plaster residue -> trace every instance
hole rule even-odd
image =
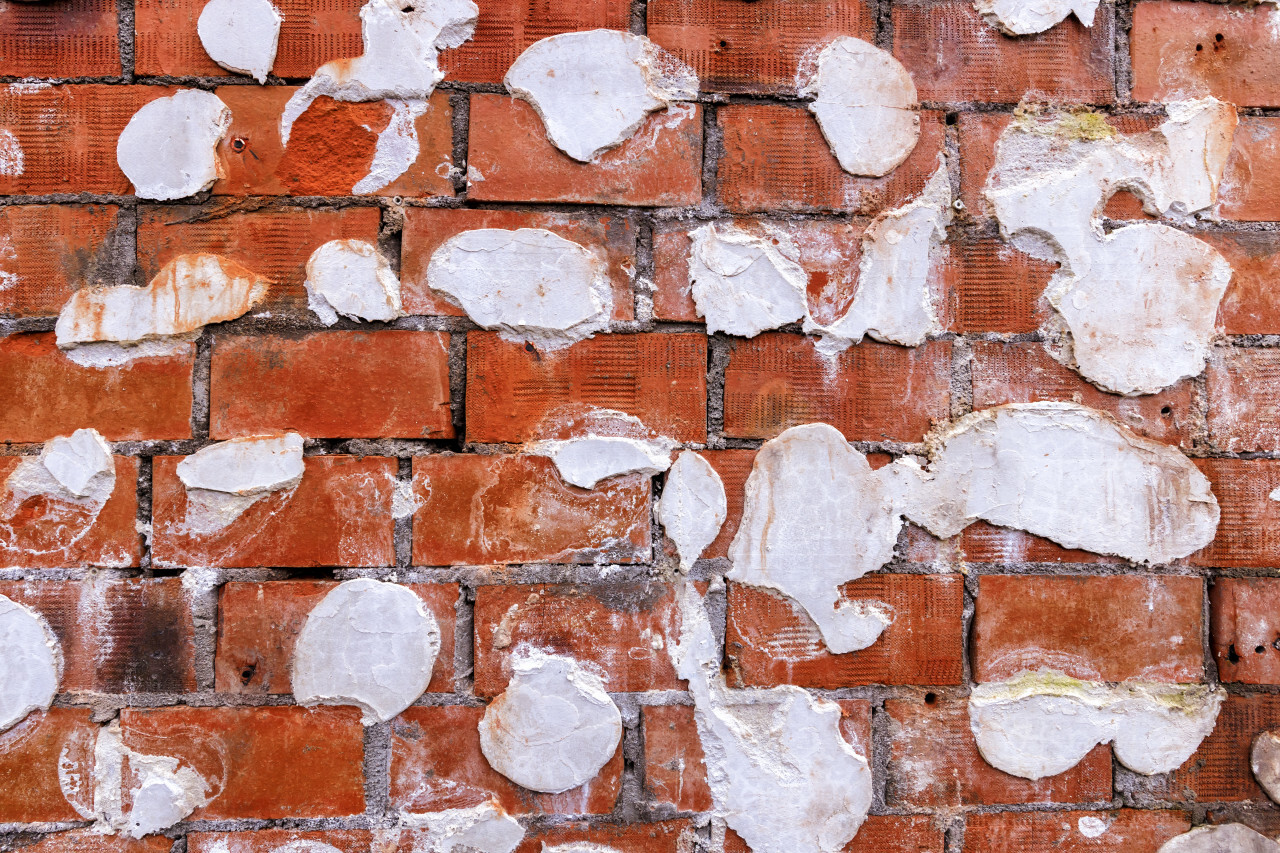
[[[1040,120],[1024,114],[1015,119],[999,140],[995,165],[988,179],[986,194],[1006,239],[1025,252],[1061,265],[1046,288],[1045,298],[1057,313],[1044,331],[1054,343],[1050,352],[1104,390],[1127,395],[1152,393],[1202,371],[1215,330],[1217,309],[1232,274],[1230,264],[1207,243],[1162,223],[1135,223],[1104,232],[1101,212],[1114,192],[1127,189],[1141,199],[1148,213],[1183,222],[1215,205],[1237,119],[1232,105],[1207,98],[1168,105],[1168,120],[1150,133],[1121,137],[1101,116],[1085,113]]]
[[[558,413],[541,425],[540,434],[549,434],[555,437],[528,443],[523,448],[525,453],[551,458],[564,482],[582,488],[593,488],[603,480],[620,475],[638,473],[650,476],[667,470],[671,464],[671,454],[678,447],[678,443],[649,429],[639,418],[616,410],[595,408],[575,414]]]
[[[198,19],[197,32],[204,50],[220,66],[231,71],[252,76],[259,83],[265,83],[274,63],[282,20],[280,13],[269,0],[208,0]]]
[[[538,41],[525,50],[510,67],[503,82],[512,94],[529,102],[542,118],[549,139],[561,150],[576,160],[588,163],[604,151],[630,139],[649,114],[677,102],[696,99],[700,86],[693,70],[642,36],[608,29],[562,33]]]
[[[528,341],[545,350],[563,348],[607,328],[613,308],[613,297],[605,260],[596,252],[541,228],[509,230],[485,228],[463,232],[443,243],[433,254],[427,269],[428,286],[464,310],[473,321],[484,328],[498,331],[507,340]]]
[[[496,800],[490,800],[474,807],[451,809],[428,813],[401,812],[399,825],[411,831],[407,853],[512,853],[523,839],[525,832],[520,823],[510,816]]]
[[[25,169],[25,159],[23,150],[19,141],[13,133],[6,129],[0,129],[0,176],[15,177],[22,175]]]
[[[872,777],[867,762],[839,734],[840,707],[794,686],[739,690],[727,689],[720,671],[720,655],[700,597],[689,582],[680,582],[681,640],[670,652],[679,677],[688,680],[716,815],[741,836],[753,853],[794,853],[799,850],[838,853],[854,838],[872,803]]]
[[[1272,800],[1280,803],[1280,733],[1273,731],[1264,731],[1257,735],[1252,744],[1250,760],[1252,772],[1258,783]]]
[[[544,842],[541,849],[541,853],[624,853],[616,848],[587,841],[572,842],[554,845],[549,845]]]
[[[416,124],[417,120],[430,108],[426,99],[391,99],[387,102],[394,110],[387,126],[379,135],[369,173],[354,185],[352,192],[356,194],[374,193],[387,186],[406,172],[416,161],[421,149]]]
[[[327,96],[336,100],[354,102],[396,99],[407,101],[425,101],[444,76],[437,63],[439,51],[459,46],[472,36],[479,10],[471,0],[421,0],[410,5],[396,0],[369,0],[360,10],[364,51],[359,57],[332,61],[320,67],[312,78],[289,99],[282,114],[280,128],[282,143],[287,145],[292,125],[318,96]]]
[[[307,260],[305,285],[308,296],[308,306],[325,325],[334,325],[340,315],[355,320],[390,321],[404,315],[401,302],[401,285],[390,265],[373,244],[362,240],[342,239],[327,242],[316,249]]]
[[[204,535],[218,531],[230,525],[254,504],[277,492],[291,490],[300,483],[304,473],[303,439],[295,432],[283,436],[238,438],[205,447],[178,463],[176,471],[186,490],[187,508],[183,526],[190,533]]]
[[[1280,853],[1280,844],[1242,824],[1233,823],[1221,825],[1197,827],[1168,841],[1160,847],[1158,853]]]
[[[780,231],[758,237],[735,226],[710,224],[691,232],[692,248],[689,258],[689,276],[693,298],[698,311],[706,320],[708,333],[722,332],[747,337],[804,318],[807,310],[806,293],[808,276],[798,262],[798,251],[790,239]]]
[[[56,695],[63,668],[63,661],[58,641],[48,623],[36,612],[0,594],[0,648],[5,652],[0,658],[0,732],[9,729],[33,711],[47,710]]]
[[[7,509],[12,510],[33,496],[43,496],[54,501],[88,507],[95,516],[111,495],[115,486],[115,467],[110,447],[103,437],[93,429],[79,429],[70,436],[55,437],[44,444],[38,457],[23,459],[6,480]]]
[[[428,687],[440,645],[440,628],[434,616],[425,609],[421,599],[405,586],[363,578],[344,582],[335,588],[311,611],[296,643],[292,668],[293,695],[299,704],[357,705],[363,710],[365,725],[391,719],[413,703]]]
[[[479,726],[482,753],[495,770],[525,788],[546,793],[560,793],[580,786],[592,779],[615,754],[622,735],[621,713],[608,695],[600,678],[582,668],[574,659],[522,647],[511,657],[512,677],[507,689],[488,706]]]
[[[184,198],[207,189],[220,177],[216,148],[231,123],[231,111],[215,94],[203,90],[187,89],[146,104],[133,115],[119,136],[116,153],[119,167],[133,183],[138,197],[155,200],[172,200]]]
[[[720,476],[705,458],[691,451],[684,451],[677,456],[668,473],[663,491],[656,510],[656,517],[668,536],[676,545],[682,571],[688,572],[705,549],[715,540],[727,518],[727,495]]]
[[[842,36],[823,48],[814,61],[803,63],[797,77],[798,94],[814,98],[809,107],[843,170],[855,175],[874,177],[886,175],[903,162],[916,146],[920,130],[916,89],[908,72],[891,54],[857,38]]]
[[[987,22],[1005,34],[1013,36],[1033,34],[1045,31],[1064,20],[1068,14],[1074,14],[1084,26],[1091,26],[1099,0],[976,0],[974,6]]]
[[[1112,686],[1076,680],[1059,673],[1046,670],[1024,674],[1009,682],[977,685],[969,698],[970,726],[985,761],[1008,774],[1034,780],[1060,773],[1076,765],[1096,745],[1111,742],[1118,762],[1144,776],[1169,772],[1183,764],[1213,730],[1225,693],[1221,688],[1202,685],[1170,685],[1127,683]]]

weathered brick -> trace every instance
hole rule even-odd
[[[1280,379],[1280,351],[1222,348],[1215,351],[1208,364],[1205,376],[1208,398],[1208,422],[1210,439],[1218,449],[1229,452],[1280,450],[1280,401],[1274,392]]]
[[[328,581],[289,580],[265,582],[235,582],[222,585],[219,596],[217,647],[214,663],[215,687],[220,692],[251,695],[286,694],[291,692],[291,669],[296,641],[311,611],[338,584]],[[458,584],[406,584],[423,602],[425,609],[435,617],[440,629],[440,645],[427,692],[453,692],[456,607],[459,593]]]
[[[65,831],[47,835],[35,842],[21,848],[28,853],[169,853],[173,844],[172,839],[159,835],[150,835],[140,839],[134,839],[124,836],[107,836],[89,829]]]
[[[182,457],[163,456],[153,459],[153,559],[160,565],[248,567],[259,566],[388,566],[394,564],[392,501],[398,462],[393,458],[336,456],[306,457],[304,476],[295,490],[275,493],[254,504],[227,527],[213,533],[198,535],[185,530],[187,507],[186,491],[176,472]]]
[[[974,678],[979,682],[1003,681],[1029,670],[1052,669],[1077,678],[1101,681],[1199,682],[1204,679],[1201,639],[1203,582],[1199,577],[1114,575],[1097,577],[1067,576],[988,575],[980,578],[972,641]]]
[[[599,155],[592,163],[580,163],[562,153],[548,140],[542,121],[528,102],[500,95],[476,94],[471,96],[468,165],[468,194],[471,199],[485,201],[574,202],[594,204],[622,204],[638,206],[675,206],[696,204],[701,199],[702,111],[699,105],[681,104],[651,115],[626,142]]]
[[[566,823],[529,831],[514,853],[535,853],[562,845],[572,845],[577,842],[597,845],[605,849],[626,851],[630,853],[682,853],[694,845],[695,829],[689,820],[673,820],[660,823],[608,824]]]
[[[1187,558],[1194,565],[1226,567],[1280,567],[1280,502],[1269,498],[1270,493],[1280,487],[1280,460],[1199,459],[1194,462],[1210,481],[1213,492],[1219,503],[1221,514],[1214,542]]]
[[[90,723],[91,709],[55,707],[44,712],[35,711],[13,727],[0,734],[0,821],[7,823],[48,821],[80,821],[82,817],[63,794],[60,778],[61,765],[69,756],[92,754],[93,737],[98,727]]]
[[[742,438],[769,438],[792,426],[820,421],[838,428],[850,441],[920,441],[935,420],[945,419],[949,415],[951,344],[937,341],[913,349],[869,341],[854,345],[830,361],[818,353],[810,339],[795,334],[767,333],[745,341],[735,341],[725,375],[724,402],[724,427],[726,435]]]
[[[1224,218],[1245,221],[1271,221],[1280,219],[1280,203],[1277,199],[1280,188],[1280,119],[1272,117],[1242,116],[1236,129],[1230,154],[1221,180],[1219,212]]]
[[[967,853],[1080,853],[1099,850],[1103,853],[1154,853],[1164,842],[1191,829],[1187,813],[1170,810],[1139,811],[1133,808],[1107,812],[1089,811],[1045,812],[1002,812],[974,815],[967,818],[964,849]],[[1106,829],[1099,835],[1089,824],[1090,819],[1102,822]]]
[[[485,708],[457,706],[417,706],[407,709],[392,723],[391,802],[395,808],[416,812],[472,807],[494,797],[512,814],[603,814],[612,811],[621,789],[623,762],[621,746],[595,777],[580,787],[560,794],[541,794],[522,788],[492,769],[481,752],[478,725]]]
[[[120,75],[122,70],[119,46],[118,10],[116,0],[73,0],[63,3],[35,5],[7,0],[0,7],[0,75],[18,77],[40,77],[63,78]]]
[[[946,244],[941,266],[948,294],[955,302],[952,327],[962,333],[994,332],[1011,334],[1036,332],[1051,313],[1040,297],[1058,265],[1035,259],[997,238],[960,239]]]
[[[979,752],[970,729],[967,699],[946,700],[927,693],[924,699],[889,699],[884,703],[889,719],[891,753],[888,768],[887,803],[892,806],[950,807],[993,804],[1007,804],[1111,802],[1112,793],[1112,766],[1109,746],[1099,744],[1076,765],[1061,774],[1033,781],[1005,774],[986,763]]]
[[[978,521],[965,528],[958,538],[958,555],[967,562],[1004,564],[1025,563],[1066,563],[1115,564],[1124,562],[1121,558],[1096,554],[1082,550],[1065,548],[1049,540],[1018,530],[999,527]]]
[[[212,358],[210,434],[221,439],[295,429],[308,438],[351,437],[451,438],[453,433],[449,402],[448,336],[444,333],[389,330],[372,332],[319,332],[296,337],[226,336],[215,341]]]
[[[678,605],[671,585],[648,583],[605,584],[589,585],[496,585],[477,588],[474,616],[475,648],[475,692],[482,696],[494,696],[505,690],[511,673],[510,659],[521,647],[528,646],[570,656],[602,678],[608,691],[623,692],[680,688],[667,650],[679,637]]]
[[[1152,778],[1149,788],[1155,797],[1177,801],[1210,802],[1251,801],[1262,803],[1269,802],[1266,795],[1248,771],[1252,741],[1261,732],[1280,728],[1280,696],[1272,695],[1240,696],[1229,695],[1220,710],[1214,730],[1200,745],[1194,754],[1178,769],[1166,775]]]
[[[731,210],[741,212],[831,210],[870,216],[902,205],[920,193],[938,166],[938,156],[943,151],[944,129],[942,113],[927,111],[921,114],[921,136],[911,155],[889,175],[881,178],[855,177],[842,170],[811,113],[805,108],[775,105],[733,104],[719,108],[716,117],[723,135],[723,150],[718,167],[716,197]]]
[[[109,440],[181,439],[191,436],[192,374],[196,345],[192,344],[180,355],[135,360],[120,366],[100,369],[80,367],[58,350],[53,333],[14,334],[0,341],[0,387],[5,388],[5,402],[0,408],[0,440],[14,442],[40,442],[85,427],[93,427]]]
[[[870,4],[861,0],[768,0],[745,4],[734,0],[656,0],[647,6],[647,37],[694,68],[704,91],[747,92],[795,92],[798,66],[802,57],[839,37],[850,36],[873,42],[875,34],[875,14]]]
[[[1220,305],[1218,319],[1227,334],[1280,334],[1280,293],[1271,285],[1280,275],[1280,234],[1273,232],[1241,232],[1237,233],[1203,233],[1196,235],[1209,243],[1223,255],[1233,268],[1232,279]]]
[[[540,353],[535,349],[501,339],[496,333],[470,332],[468,336],[466,413],[468,442],[520,442],[539,437],[546,421],[572,411],[600,408],[619,410],[639,418],[650,429],[680,442],[705,442],[707,339],[704,335],[659,333],[601,335],[556,352]]]
[[[273,853],[280,850],[326,850],[334,847],[341,853],[370,853],[374,849],[372,833],[368,830],[345,830],[305,831],[294,829],[280,829],[268,828],[249,831],[223,832],[195,832],[187,834],[188,850],[192,853]]]
[[[844,849],[843,853],[942,853],[946,848],[944,830],[933,816],[903,816],[869,815],[860,828],[856,836]],[[731,829],[725,832],[724,853],[750,853],[750,847]]]
[[[106,268],[111,247],[103,245],[116,223],[118,208],[112,205],[15,205],[0,208],[0,313],[22,317],[57,315],[74,290],[84,282],[117,283]],[[10,6],[27,5],[14,2]]]
[[[1223,682],[1237,682],[1249,684],[1280,684],[1280,648],[1276,644],[1280,634],[1280,578],[1218,578],[1210,588],[1211,640],[1220,678]]]

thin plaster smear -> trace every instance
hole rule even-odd
[[[676,545],[682,571],[688,572],[705,549],[715,540],[727,518],[727,495],[720,476],[705,458],[691,451],[683,451],[678,456],[668,472],[662,494],[656,509],[656,517],[668,536]]]
[[[345,239],[326,242],[315,250],[307,261],[305,286],[308,296],[308,306],[326,326],[338,322],[339,315],[355,320],[388,321],[404,316],[401,300],[401,284],[388,262],[373,244],[363,240]]]
[[[990,25],[1011,36],[1027,35],[1046,31],[1062,21],[1071,13],[1085,26],[1091,26],[1100,0],[976,0],[974,6]]]
[[[294,489],[304,476],[303,439],[296,432],[277,437],[253,437],[234,439],[205,447],[178,463],[176,471],[186,490],[187,507],[183,526],[190,533],[205,535],[226,528],[253,505],[274,493]]]
[[[512,853],[523,839],[525,831],[519,822],[509,815],[496,800],[490,800],[474,807],[451,809],[428,813],[401,812],[399,826],[411,830],[410,852],[415,853]]]
[[[188,89],[146,104],[133,115],[119,137],[117,145],[117,160],[119,167],[134,184],[136,194],[141,198],[156,200],[174,200],[184,198],[210,188],[220,176],[216,148],[231,123],[231,111],[216,95],[202,90]]]
[[[425,99],[389,99],[387,103],[393,107],[393,113],[388,125],[379,135],[369,173],[354,185],[352,192],[356,194],[374,193],[390,184],[402,175],[416,162],[421,150],[416,124],[417,120],[428,111],[429,105]]]
[[[1250,764],[1254,777],[1262,788],[1273,801],[1280,802],[1280,733],[1273,731],[1264,731],[1256,736],[1251,747]]]
[[[542,118],[549,139],[563,152],[578,161],[589,162],[603,152],[631,138],[649,114],[677,102],[697,99],[699,83],[693,70],[640,35],[605,29],[557,34],[538,41],[524,51],[511,66],[503,80],[509,92],[529,102]]]
[[[1280,853],[1280,844],[1242,824],[1234,823],[1214,826],[1200,826],[1173,838],[1160,847],[1158,853]]]
[[[0,731],[5,731],[24,719],[30,712],[48,710],[55,698],[63,669],[63,660],[58,641],[49,625],[40,615],[0,594],[0,646],[5,652],[0,658]]]
[[[234,72],[251,76],[260,84],[265,83],[274,63],[282,20],[281,14],[269,0],[208,0],[198,18],[197,31],[204,50],[221,67]]]
[[[764,236],[755,236],[733,225],[709,224],[691,232],[692,248],[689,258],[689,276],[692,295],[699,314],[706,319],[708,333],[722,332],[747,337],[799,320],[807,314],[807,274],[798,262],[798,251],[790,239],[779,230]]]
[[[440,647],[440,628],[434,616],[426,610],[420,598],[405,586],[363,578],[344,582],[333,590],[311,611],[296,643],[292,667],[293,694],[299,704],[356,705],[362,709],[365,725],[391,719],[410,705],[427,689]]]
[[[0,129],[0,176],[15,177],[22,175],[25,170],[25,155],[20,143],[16,136],[10,131],[6,129]]]

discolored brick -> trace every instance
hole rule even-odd
[[[116,225],[119,208],[113,205],[14,205],[0,208],[0,313],[19,317],[56,316],[74,291],[85,281],[96,279],[103,283],[117,283],[106,279],[109,247],[103,245]]]
[[[1277,195],[1280,191],[1280,146],[1277,135],[1280,131],[1280,118],[1271,117],[1243,116],[1239,120],[1220,186],[1218,210],[1225,219],[1247,221],[1272,221],[1280,219],[1280,205],[1277,201]]]
[[[0,5],[0,75],[16,77],[41,77],[64,78],[120,75],[122,70],[119,46],[118,10],[116,0],[72,0],[62,3],[33,5],[10,0]]]
[[[1280,450],[1280,403],[1274,391],[1280,379],[1280,351],[1225,348],[1215,351],[1208,364],[1205,376],[1208,399],[1208,422],[1210,439],[1217,448],[1230,453]]]
[[[948,294],[955,300],[953,328],[962,333],[993,332],[1011,334],[1036,333],[1052,312],[1041,298],[1057,264],[1035,259],[997,238],[960,239],[947,243],[942,258],[942,274],[946,281]]]
[[[1168,840],[1189,830],[1191,821],[1185,813],[1172,810],[1151,810],[1122,809],[1108,812],[1088,811],[1044,812],[998,812],[971,816],[966,821],[964,850],[968,853],[1079,853],[1094,851],[1105,853],[1133,853],[1137,851],[1155,851]],[[1100,834],[1089,824],[1089,820],[1100,821],[1104,828]]]
[[[1241,232],[1197,235],[1220,252],[1232,267],[1233,275],[1219,308],[1218,320],[1227,334],[1280,334],[1280,294],[1271,284],[1280,274],[1280,236],[1274,232]]]
[[[22,848],[29,853],[169,853],[172,846],[172,839],[159,835],[150,835],[140,839],[134,839],[124,836],[106,836],[92,830],[70,830],[46,835],[40,840]]]
[[[33,712],[16,725],[0,734],[0,821],[7,823],[23,823],[45,821],[80,821],[81,817],[63,794],[60,768],[67,755],[80,753],[87,744],[90,749],[97,727],[90,722],[91,709],[55,707],[45,711]]]
[[[1280,502],[1270,498],[1270,494],[1280,486],[1280,461],[1263,459],[1196,459],[1195,463],[1210,481],[1212,490],[1219,503],[1221,514],[1214,542],[1187,558],[1194,565],[1226,567],[1280,567]]]
[[[1217,578],[1210,587],[1211,641],[1220,679],[1225,682],[1236,682],[1250,684],[1280,684],[1280,626],[1277,617],[1280,612],[1280,578]]]
[[[1253,739],[1261,732],[1280,728],[1280,696],[1272,695],[1240,696],[1229,695],[1220,709],[1214,730],[1180,768],[1168,774],[1153,778],[1147,787],[1155,797],[1177,801],[1204,802],[1235,802],[1239,801],[1268,802],[1266,795],[1248,770]]]

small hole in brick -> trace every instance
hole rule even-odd
[[[1203,45],[1201,44],[1197,44],[1195,48],[1196,51],[1199,52],[1203,50]]]
[[[241,152],[246,148],[247,142],[243,137],[237,137],[232,140],[231,145],[232,150],[237,153]]]
[[[719,47],[723,49],[728,47],[728,42],[725,40],[720,40],[719,43]]]
[[[1215,35],[1215,41],[1221,43],[1224,39],[1224,38],[1223,34],[1219,33]]]
[[[926,692],[924,699],[926,704],[935,704],[937,700],[936,694],[932,692]]]
[[[1166,405],[1161,407],[1160,413],[1164,416],[1168,416],[1172,414],[1172,410],[1170,406]]]
[[[1240,662],[1240,657],[1236,650],[1234,644],[1229,645],[1227,657],[1229,661],[1234,664]]]
[[[1260,645],[1255,648],[1255,654],[1263,654],[1265,651],[1265,646]]]
[[[951,113],[947,113],[945,119],[945,123],[948,125],[955,125],[958,120],[958,114],[953,112]]]
[[[250,664],[241,672],[241,680],[243,685],[248,685],[251,681],[256,671],[256,664]]]
[[[1272,642],[1272,647],[1277,650],[1280,650],[1280,637],[1278,639]]]

